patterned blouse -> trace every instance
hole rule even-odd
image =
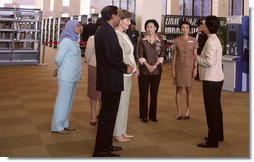
[[[162,70],[161,64],[163,63],[165,52],[164,42],[161,37],[160,39],[157,35],[156,38],[155,42],[151,43],[147,36],[146,37],[140,41],[139,47],[138,50],[138,55],[140,63],[139,69],[141,74],[146,75],[157,75],[161,74]],[[153,66],[158,61],[161,63],[157,67],[151,74],[143,63],[146,61],[149,64]]]

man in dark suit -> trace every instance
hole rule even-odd
[[[122,147],[113,146],[112,144],[113,132],[114,128],[120,100],[121,93],[124,89],[123,82],[123,73],[131,73],[133,70],[133,68],[123,63],[123,57],[122,50],[118,41],[118,39],[114,29],[114,27],[118,26],[120,19],[117,12],[118,8],[115,6],[105,6],[101,12],[102,18],[104,22],[101,26],[96,32],[95,37],[95,47],[97,67],[97,90],[101,91],[101,99],[102,103],[98,119],[98,126],[96,138],[95,147],[93,155],[95,157],[110,157],[119,156],[119,154],[115,154],[110,151],[120,151]]]
[[[84,26],[83,30],[81,35],[82,39],[83,42],[87,42],[88,38],[93,35],[95,34],[97,28],[96,24],[93,24],[92,22],[92,18],[89,18],[88,20],[88,24]]]
[[[137,29],[136,31],[136,23],[133,21],[132,21],[130,26],[129,29],[126,30],[126,34],[128,35],[134,47],[134,49],[133,54],[135,59],[136,59],[138,58],[137,53],[137,49],[138,43],[140,39],[140,35],[138,31]]]
[[[205,22],[205,20],[202,20],[202,19],[198,21],[197,20],[198,32],[196,32],[191,36],[195,37],[198,43],[198,45],[197,54],[200,55],[206,42],[208,38],[206,34],[204,34],[203,29],[203,25]],[[199,76],[197,71],[197,75],[195,79],[195,80],[199,80]]]

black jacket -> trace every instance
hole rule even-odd
[[[96,31],[95,36],[95,45],[97,72],[97,80],[96,82],[97,86],[97,90],[105,92],[117,92],[122,91],[124,90],[123,79],[123,73],[127,73],[127,66],[123,61],[123,54],[116,34],[115,31],[111,25],[107,23],[105,23]]]
[[[199,46],[197,50],[197,54],[200,55],[206,42],[208,38],[206,34],[202,33],[201,33],[198,38],[197,43],[198,41],[198,46]],[[192,36],[196,38],[198,32],[194,33],[193,34]]]
[[[93,35],[94,35],[97,29],[97,26],[94,24],[90,23],[86,25],[85,25],[83,29],[83,31],[81,35],[82,37],[82,41],[87,42],[88,38]]]

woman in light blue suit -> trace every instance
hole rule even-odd
[[[51,128],[52,133],[68,134],[71,131],[76,129],[69,126],[69,116],[75,93],[76,89],[77,83],[81,78],[82,63],[81,62],[81,52],[78,44],[77,43],[78,38],[81,31],[81,26],[77,20],[71,20],[66,23],[63,31],[60,36],[60,41],[58,50],[57,54],[55,58],[55,63],[57,67],[58,91],[58,93],[55,104],[54,111]]]

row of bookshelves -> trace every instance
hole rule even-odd
[[[38,64],[39,62],[40,51],[41,37],[41,24],[42,12],[38,9],[32,9],[10,8],[0,8],[0,65],[4,65],[27,64]]]

